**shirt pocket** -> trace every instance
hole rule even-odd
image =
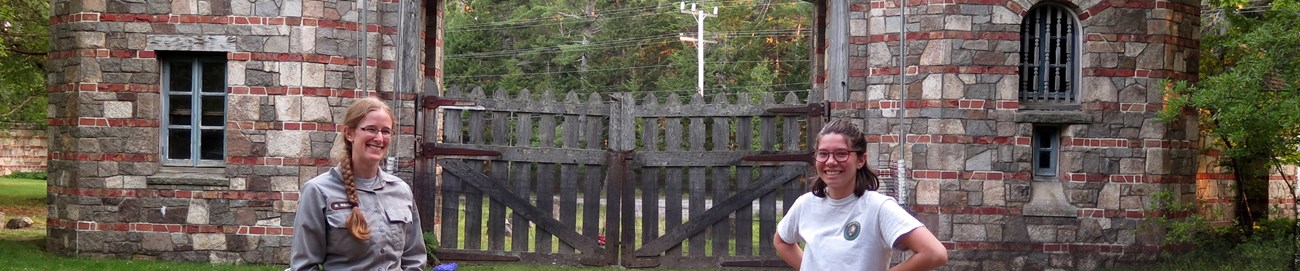
[[[410,205],[402,205],[400,206],[386,208],[384,211],[388,222],[387,228],[390,235],[390,239],[393,240],[394,250],[405,247],[406,226],[413,221]]]
[[[326,218],[328,225],[332,228],[347,228],[347,222],[352,210],[350,209],[344,209],[342,210],[331,210],[326,213]]]

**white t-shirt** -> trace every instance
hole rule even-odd
[[[797,199],[778,226],[777,233],[788,244],[805,243],[801,265],[802,270],[887,270],[894,243],[903,235],[924,225],[900,207],[893,198],[868,190],[861,198],[852,194],[842,199],[821,198],[807,192]]]

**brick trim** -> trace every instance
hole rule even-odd
[[[52,84],[47,87],[47,91],[52,93],[80,91],[81,92],[123,92],[146,93],[160,93],[160,86],[156,84],[125,84],[103,83],[66,83],[64,84]]]
[[[147,154],[131,153],[77,153],[49,152],[49,160],[91,161],[104,161],[127,162],[159,162],[158,154],[151,153]]]
[[[194,15],[160,15],[83,12],[74,14],[51,16],[49,25],[54,26],[65,24],[83,22],[139,22],[177,24],[183,23],[206,24],[246,25],[273,25],[321,27],[352,31],[360,31],[361,24],[354,22],[297,17],[270,17],[248,16],[216,16]],[[366,27],[367,32],[371,32],[391,35],[397,32],[396,27],[388,27],[369,23]]]
[[[53,126],[70,126],[93,127],[160,127],[159,121],[150,119],[113,118],[80,117],[76,118],[49,118],[46,125]]]
[[[214,233],[248,235],[274,235],[291,236],[293,232],[293,227],[272,227],[258,226],[224,225],[167,224],[145,223],[104,223],[91,221],[56,219],[50,218],[46,220],[49,228],[68,229],[83,231],[107,231],[130,232],[154,232],[177,233]]]
[[[265,157],[243,156],[229,156],[226,160],[226,165],[259,165],[282,166],[329,166],[333,165],[332,161],[328,158],[319,158],[303,157],[299,158],[291,157]]]
[[[230,199],[253,200],[299,200],[299,192],[263,192],[241,191],[203,191],[181,190],[151,189],[122,189],[100,188],[84,188],[57,186],[48,187],[49,194],[71,196],[94,197],[120,197],[143,198],[169,198],[192,199]]]
[[[907,137],[908,143],[930,144],[939,143],[974,144],[1016,145],[1031,145],[1031,137],[1023,137],[1017,136],[1013,137],[1003,136],[980,136],[958,135],[909,135]],[[888,135],[867,135],[866,139],[868,143],[898,143],[898,137],[895,133]]]

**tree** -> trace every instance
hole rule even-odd
[[[1167,120],[1174,119],[1186,108],[1198,113],[1205,138],[1221,151],[1224,165],[1234,173],[1237,190],[1237,226],[1247,229],[1268,213],[1268,175],[1282,164],[1297,162],[1297,148],[1300,144],[1300,62],[1295,61],[1300,55],[1300,6],[1293,0],[1273,1],[1270,7],[1246,7],[1257,1],[1235,0],[1218,0],[1211,3],[1222,10],[1221,17],[1207,15],[1205,36],[1201,42],[1200,72],[1198,81],[1179,81],[1167,85],[1168,105],[1160,115]]]
[[[45,64],[49,38],[48,19],[50,14],[49,1],[37,0],[0,0],[0,129],[4,129],[15,123],[30,124],[42,127],[46,121]]]
[[[482,87],[488,90],[505,89],[514,92],[525,87],[536,92],[547,89],[558,92],[653,92],[661,98],[673,93],[685,96],[695,94],[696,51],[693,45],[678,40],[679,33],[695,32],[695,21],[679,11],[678,1],[654,0],[630,0],[612,1],[578,0],[512,1],[506,5],[496,1],[463,0],[448,3],[446,18],[447,66],[446,79],[449,86]],[[808,2],[788,0],[779,2],[750,0],[711,2],[704,5],[719,7],[718,16],[709,18],[705,24],[706,39],[717,42],[706,45],[706,91],[710,94],[721,92],[805,91],[810,87],[809,38],[812,10]]]

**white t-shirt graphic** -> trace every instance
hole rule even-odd
[[[797,199],[778,226],[777,232],[785,243],[794,244],[800,242],[806,243],[801,262],[801,270],[887,270],[894,243],[903,235],[924,225],[901,208],[893,198],[868,190],[861,198],[852,194],[842,199],[822,198],[806,193]]]

